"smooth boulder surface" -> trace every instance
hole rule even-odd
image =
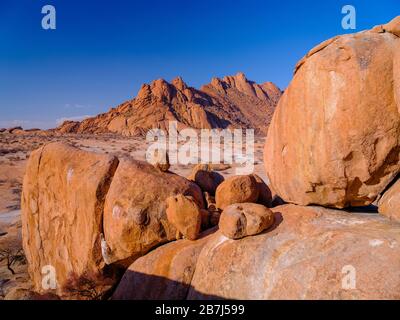
[[[398,16],[396,17],[386,24],[382,25],[382,29],[386,32],[388,32],[400,37],[400,16]]]
[[[348,212],[318,207],[304,207],[290,204],[277,207],[272,209],[275,215],[275,224],[266,232],[258,235],[235,240],[225,237],[220,231],[209,229],[210,234],[195,241],[179,240],[162,246],[136,260],[126,272],[114,294],[113,299],[321,299],[400,299],[400,224],[393,223],[378,214]]]
[[[383,195],[379,200],[378,205],[378,211],[383,215],[393,220],[400,222],[400,180],[397,180]]]
[[[256,179],[251,175],[241,175],[237,176],[234,176],[227,179],[218,186],[215,197],[216,203],[217,208],[223,210],[226,206],[237,203],[253,202],[257,201],[259,195],[259,191]]]
[[[191,173],[187,179],[194,181],[203,191],[208,193],[214,195],[218,186],[224,181],[224,177],[216,171],[211,170],[210,165],[205,164],[197,164],[193,169]]]
[[[294,77],[279,102],[269,128],[264,153],[265,168],[273,190],[285,201],[302,205],[315,204],[333,207],[361,206],[371,204],[400,171],[399,153],[400,149],[400,39],[396,34],[399,17],[386,26],[388,32],[365,31],[333,38],[326,41],[310,51],[297,65]]]
[[[212,296],[227,299],[400,299],[400,226],[377,214],[351,213],[318,207],[305,207],[293,205],[286,205],[273,208],[276,223],[268,232],[238,240],[229,239],[217,231],[203,248],[198,259],[187,299],[207,299]]]
[[[185,238],[191,240],[195,240],[198,236],[200,232],[202,223],[203,215],[205,218],[205,215],[196,203],[193,198],[178,194],[178,195],[167,198],[167,207],[166,212],[168,220]]]
[[[182,194],[186,196],[192,196],[199,208],[204,208],[203,196],[199,187],[194,183],[178,175],[168,172],[162,172],[146,162],[139,161],[129,158],[121,159],[106,197],[104,212],[104,228],[106,248],[106,260],[109,264],[116,262],[126,265],[147,252],[152,248],[166,242],[176,239],[176,228],[168,221],[166,213],[166,199],[171,196]]]
[[[203,247],[210,237],[211,230],[202,234],[200,239],[194,241],[186,240],[178,240],[164,245],[138,259],[128,268],[116,289],[112,297],[113,300],[157,300],[161,299],[176,300],[181,300],[185,299],[188,293],[198,257]]]
[[[271,226],[274,221],[274,215],[272,211],[263,205],[252,203],[242,203],[240,204],[235,204],[225,207],[220,217],[219,224],[219,229],[223,235],[231,239],[239,239],[244,237],[258,234]]]
[[[43,275],[42,270],[46,274],[51,270],[55,271],[57,284],[56,293],[62,295],[69,295],[65,288],[71,279],[77,279],[88,276],[97,278],[97,290],[101,291],[102,279],[105,274],[105,265],[101,252],[102,214],[105,196],[118,163],[118,159],[108,155],[104,155],[83,151],[63,143],[52,143],[32,152],[28,162],[23,184],[22,201],[22,225],[23,245],[29,268],[29,273],[37,292],[42,292],[49,288],[42,286]]]

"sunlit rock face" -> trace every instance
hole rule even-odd
[[[356,206],[367,205],[373,202],[376,198],[395,177],[400,169],[399,153],[400,149],[400,39],[395,33],[378,30],[374,30],[336,37],[326,41],[310,51],[297,65],[294,77],[278,104],[269,129],[264,151],[265,167],[272,187],[277,194],[286,201],[302,205],[313,204],[336,207]],[[390,30],[396,29],[392,25]]]

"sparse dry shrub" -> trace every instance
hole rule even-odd
[[[13,270],[12,266],[18,263],[21,264],[25,264],[26,260],[25,255],[22,249],[23,248],[14,247],[10,247],[8,248],[4,248],[0,249],[0,262],[5,261],[7,265],[7,269],[14,275],[15,273],[14,268]]]
[[[93,274],[87,273],[80,276],[75,274],[71,274],[68,279],[67,283],[63,289],[68,295],[76,297],[77,299],[100,300],[104,299],[107,293],[106,289],[111,287],[113,283],[103,278]]]

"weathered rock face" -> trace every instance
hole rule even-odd
[[[382,25],[382,28],[384,32],[388,32],[400,37],[400,16],[398,16],[389,22],[389,23]]]
[[[244,128],[253,128],[257,132],[267,132],[267,127],[270,122],[276,105],[282,94],[281,90],[271,82],[267,82],[262,84],[257,84],[252,81],[248,80],[244,74],[239,72],[234,76],[226,76],[221,79],[217,78],[213,78],[210,84],[202,86],[200,90],[212,98],[213,106],[206,108],[214,113],[221,119],[226,119],[228,123]],[[262,121],[265,121],[263,125]]]
[[[270,207],[272,204],[272,193],[268,186],[267,185],[263,180],[262,178],[255,174],[251,175],[255,178],[259,194],[257,202],[265,206]]]
[[[222,183],[218,187],[216,193],[216,204],[217,208],[223,210],[226,206],[237,203],[252,202],[256,202],[259,195],[259,191],[256,179],[251,175],[242,175],[240,176],[234,176],[227,179]]]
[[[200,232],[201,228],[203,215],[201,210],[194,200],[193,198],[179,194],[175,196],[168,197],[166,201],[167,203],[167,207],[166,212],[168,220],[185,238],[191,240],[195,240],[198,236]]]
[[[217,231],[207,237],[195,241],[181,240],[162,246],[135,261],[127,271],[114,294],[114,299],[213,299],[217,298],[238,299],[400,299],[400,226],[377,214],[351,213],[318,207],[304,207],[293,205],[284,205],[273,209],[275,216],[275,223],[269,231],[258,235],[236,240],[229,239]]]
[[[201,210],[204,206],[203,196],[199,187],[193,182],[172,173],[162,171],[147,163],[127,158],[120,161],[115,157],[83,151],[62,143],[51,143],[33,152],[28,162],[23,188],[22,205],[23,243],[29,266],[29,271],[36,291],[43,292],[48,291],[48,287],[42,287],[43,273],[55,271],[57,284],[56,293],[67,298],[75,297],[81,290],[93,284],[100,295],[110,288],[117,280],[119,269],[144,254],[157,245],[176,239],[177,229],[166,219],[166,199],[172,195],[182,194],[193,202],[197,209],[199,230],[201,222]]]
[[[208,222],[207,220],[208,223],[203,225],[203,230],[207,225],[211,226],[215,226],[218,225],[221,212],[221,210],[217,209],[215,199],[215,197],[210,195],[208,192],[204,192],[204,197],[207,210]]]
[[[210,226],[215,226],[219,224],[220,216],[221,216],[221,212],[218,210],[214,210],[210,211],[209,209],[209,222]]]
[[[378,205],[378,209],[379,213],[389,218],[400,222],[400,180],[397,180],[383,195],[379,200]]]
[[[178,121],[178,130],[189,127],[199,129],[235,127],[252,128],[259,132],[265,133],[277,102],[282,92],[273,84],[269,82],[259,85],[246,79],[243,73],[234,76],[221,79],[214,78],[210,85],[203,86],[200,90],[190,87],[179,77],[175,79],[170,83],[162,79],[155,80],[149,85],[144,83],[135,99],[126,102],[104,114],[78,122],[67,121],[55,130],[61,133],[97,133],[114,132],[129,136],[134,135],[142,135],[152,128],[158,128],[168,131],[168,121]]]
[[[210,210],[214,210],[216,209],[215,196],[213,196],[209,193],[207,192],[203,192],[206,208]]]
[[[33,152],[29,158],[24,179],[22,198],[22,218],[23,246],[29,266],[29,272],[34,284],[35,290],[39,292],[45,291],[42,285],[42,267],[46,275],[53,266],[56,273],[57,287],[57,293],[63,295],[68,293],[64,292],[66,285],[70,279],[89,275],[97,278],[98,290],[101,291],[102,278],[105,274],[105,264],[103,260],[101,251],[102,215],[104,199],[112,177],[118,164],[118,159],[110,156],[86,152],[61,143],[51,143]]]
[[[23,131],[23,128],[21,126],[17,126],[15,127],[14,127],[7,129],[7,132],[11,134],[17,133]]]
[[[210,195],[214,195],[218,186],[224,181],[224,177],[216,171],[212,171],[209,165],[197,164],[193,169],[191,173],[188,178],[190,180],[195,182],[205,192],[209,193]]]
[[[303,207],[292,205],[286,205],[274,208],[276,221],[272,230],[259,235],[236,240],[227,239],[218,230],[203,248],[198,259],[187,299],[206,299],[211,296],[234,299],[400,299],[400,225],[391,223],[386,219],[375,214],[350,213],[318,207]]]
[[[274,215],[272,211],[266,207],[260,204],[250,203],[243,203],[239,204],[235,204],[225,207],[221,215],[219,222],[219,229],[223,235],[231,239],[239,239],[244,237],[258,234],[270,227],[274,221]]]
[[[152,248],[158,245],[176,238],[176,228],[168,221],[166,213],[166,199],[171,196],[181,194],[188,196],[192,196],[200,208],[204,208],[203,196],[199,187],[194,183],[173,173],[159,171],[151,165],[144,162],[128,159],[121,159],[106,197],[104,212],[104,230],[107,247],[107,263],[118,262],[123,263],[128,262],[144,254]]]
[[[179,300],[185,299],[187,295],[195,268],[196,262],[202,248],[210,237],[210,230],[201,236],[197,241],[184,240],[180,240],[161,246],[148,254],[136,260],[127,270],[113,295],[112,299],[117,300],[156,300],[160,299]]]
[[[393,33],[386,32],[367,31],[333,38],[316,47],[303,59],[297,64],[295,76],[280,100],[270,126],[266,142],[264,156],[266,171],[274,191],[286,201],[303,205],[318,204],[326,206],[339,207],[368,205],[377,197],[399,172],[400,166],[399,156],[400,148],[400,38]],[[398,23],[393,22],[389,30],[396,30]]]
[[[167,172],[169,170],[170,166],[169,157],[167,152],[165,150],[165,152],[158,150],[155,153],[147,158],[146,161],[154,166],[154,167],[163,172]]]

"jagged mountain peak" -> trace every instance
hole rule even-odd
[[[211,83],[196,89],[187,85],[182,78],[178,76],[169,82],[161,78],[153,81],[149,84],[143,84],[135,98],[124,103],[106,113],[76,123],[60,126],[57,130],[64,132],[88,132],[92,133],[115,132],[125,135],[143,134],[150,128],[168,128],[168,121],[178,121],[178,127],[207,128],[220,128],[233,127],[252,128],[259,132],[265,133],[280,95],[281,91],[271,82],[266,82],[260,85],[247,79],[243,72],[239,72],[235,75],[218,78],[212,78]]]

